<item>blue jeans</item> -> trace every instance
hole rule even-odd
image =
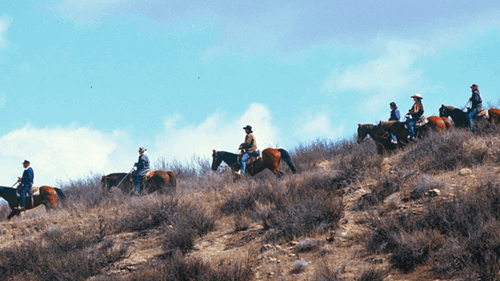
[[[391,133],[391,136],[395,143],[396,141],[397,143],[397,139],[395,135]]]
[[[26,197],[30,190],[32,186],[32,184],[24,184],[24,185],[20,193],[19,205],[23,207],[25,206],[25,201]]]
[[[469,112],[467,116],[469,124],[469,128],[471,132],[474,132],[473,125],[473,118],[478,112],[478,110],[479,109],[475,108],[473,109]]]
[[[245,173],[246,165],[246,161],[250,158],[251,154],[247,152],[242,156],[241,161],[241,174],[244,174]]]
[[[415,138],[415,126],[416,122],[420,119],[421,115],[419,116],[412,117],[412,118],[408,123],[408,128],[409,134],[411,139]]]
[[[138,192],[141,190],[141,180],[142,182],[145,178],[145,175],[143,175],[137,174],[134,179],[134,190]]]

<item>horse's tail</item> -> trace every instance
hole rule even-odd
[[[295,173],[297,172],[297,168],[296,167],[293,163],[289,154],[286,150],[282,149],[278,149],[281,155],[281,159],[282,159],[286,162],[293,173]]]
[[[173,187],[176,187],[177,181],[176,182],[176,177],[174,173],[170,171],[167,171],[167,173],[170,179],[168,184]]]
[[[60,199],[66,199],[65,195],[64,195],[62,190],[59,188],[54,187],[54,191],[55,190],[57,194]]]

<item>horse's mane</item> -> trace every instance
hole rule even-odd
[[[443,108],[451,112],[455,112],[464,113],[460,108],[457,108],[453,106],[442,105],[441,108]]]

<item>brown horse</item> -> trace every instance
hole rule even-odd
[[[285,149],[279,149],[267,148],[262,151],[262,157],[253,162],[251,165],[247,165],[247,170],[249,174],[253,176],[267,168],[279,177],[283,174],[279,169],[280,162],[282,158],[287,164],[290,169],[291,169],[292,173],[296,173],[297,169],[293,163],[289,154]],[[238,160],[238,155],[236,154],[224,151],[217,152],[214,148],[212,156],[213,157],[212,166],[212,170],[216,171],[220,164],[224,161],[234,171],[238,171],[240,168],[240,164]]]
[[[43,204],[47,210],[54,209],[57,207],[56,205],[58,197],[64,199],[64,195],[61,189],[48,186],[43,186],[39,187],[40,194],[32,197],[30,196],[26,196],[25,207],[26,210],[31,209]],[[20,211],[16,209],[19,204],[17,194],[17,188],[5,187],[0,186],[0,196],[7,201],[12,211],[7,218],[9,220],[16,215],[20,215]]]
[[[467,113],[460,109],[452,106],[442,105],[439,110],[440,117],[446,118],[451,117],[451,118],[457,127],[468,127],[469,123],[468,120]],[[488,110],[488,120],[495,124],[500,125],[500,109],[492,108]],[[475,118],[475,120],[482,120],[487,118],[485,116],[481,118]]]
[[[175,191],[176,186],[177,182],[175,174],[173,172],[169,171],[156,170],[151,172],[151,175],[143,182],[144,190],[149,194],[158,191],[161,193],[165,192],[170,193]],[[112,187],[120,184],[118,187],[124,194],[128,194],[132,193],[134,189],[133,184],[133,178],[132,174],[128,173],[114,173],[103,176],[101,180],[101,185],[104,191],[109,192]]]

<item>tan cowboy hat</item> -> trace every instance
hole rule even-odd
[[[423,99],[423,97],[419,94],[417,93],[412,96],[410,97],[413,98]]]

